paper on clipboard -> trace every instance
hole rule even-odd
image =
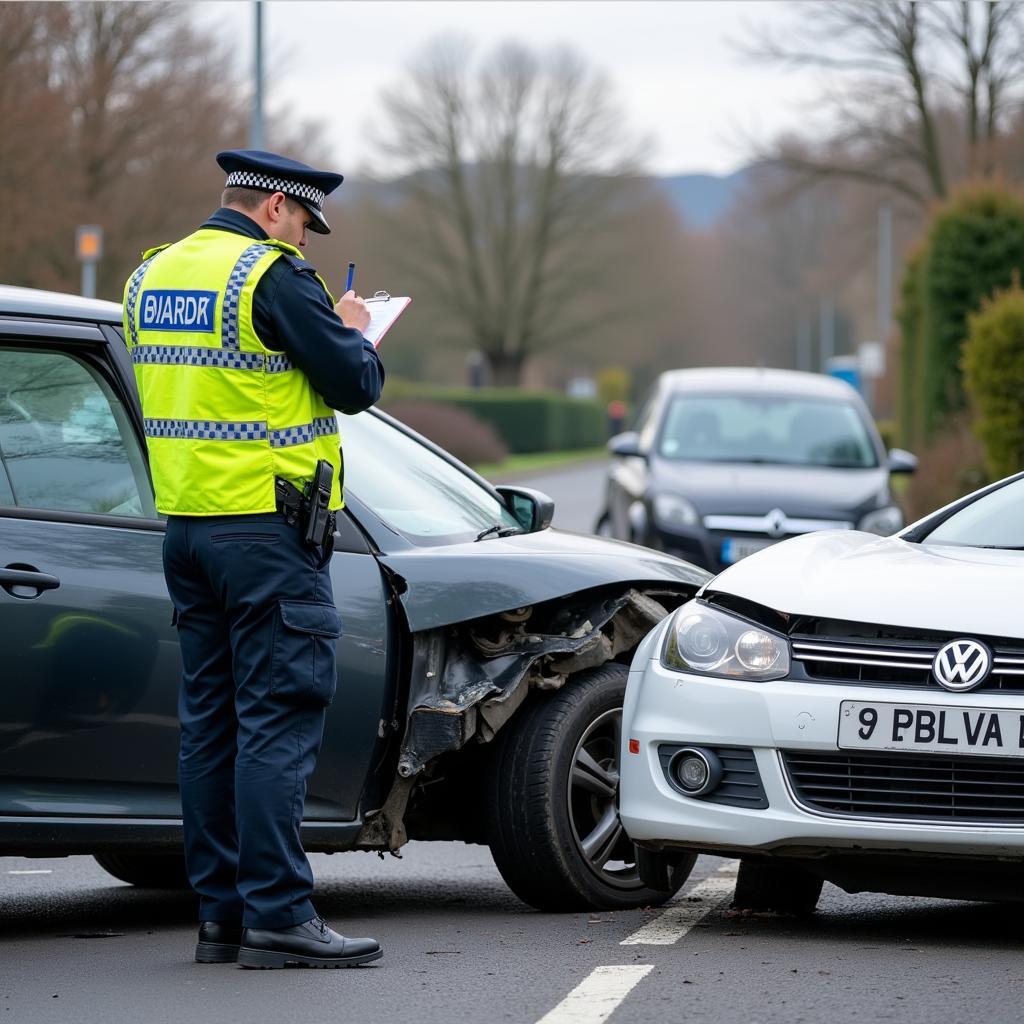
[[[386,292],[377,292],[374,296],[366,300],[367,309],[371,312],[371,320],[368,326],[362,331],[363,336],[373,344],[375,348],[379,346],[381,340],[409,305],[412,301],[411,297],[397,297],[391,296]]]

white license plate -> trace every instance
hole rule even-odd
[[[771,545],[773,541],[742,538],[727,538],[722,542],[721,561],[725,564],[732,564],[746,557]]]
[[[845,701],[841,703],[837,746],[843,749],[875,749],[943,754],[970,754],[1024,757],[1024,712],[977,708]]]

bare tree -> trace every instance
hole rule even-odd
[[[834,0],[814,7],[814,13],[785,45],[770,39],[758,47],[757,56],[782,65],[815,67],[841,73],[851,85],[833,97],[839,129],[812,153],[783,148],[777,155],[785,165],[811,178],[842,177],[883,185],[921,205],[946,195],[951,180],[973,173],[990,174],[997,170],[998,139],[1021,96],[1021,77],[1024,70],[1024,12],[1018,0],[916,3],[912,0]],[[807,5],[796,8],[806,15]]]
[[[401,189],[407,201],[393,220],[396,256],[419,286],[464,327],[471,343],[488,355],[495,383],[517,384],[524,361],[533,353],[585,331],[590,323],[573,315],[570,297],[602,283],[601,228],[613,211],[620,177],[634,165],[635,152],[624,138],[606,82],[565,49],[540,56],[518,45],[506,44],[473,70],[467,45],[445,39],[430,46],[404,83],[384,95],[391,129],[381,145],[404,173]]]

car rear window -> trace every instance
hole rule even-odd
[[[857,408],[851,402],[790,396],[718,395],[675,395],[668,403],[657,444],[658,454],[666,459],[684,461],[758,463],[855,468],[875,468],[879,461],[873,440]]]

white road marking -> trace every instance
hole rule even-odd
[[[52,873],[52,870],[48,869],[35,869],[31,870],[9,870],[8,875],[47,875]]]
[[[536,1024],[603,1024],[638,983],[653,969],[653,965],[599,966],[550,1011],[539,1020]]]
[[[681,939],[702,919],[715,910],[731,896],[735,886],[735,866],[729,865],[697,885],[682,898],[683,902],[673,905],[628,937],[620,942],[621,945],[672,945]],[[701,902],[688,902],[693,897],[701,898]]]

